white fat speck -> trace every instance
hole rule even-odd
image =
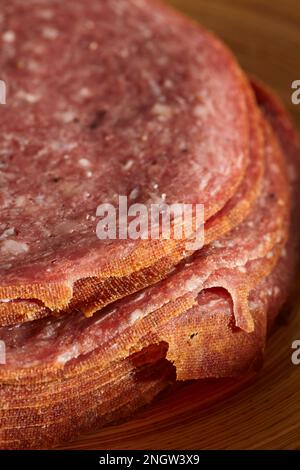
[[[9,31],[4,32],[2,36],[3,41],[7,43],[13,43],[15,41],[16,37],[15,33],[14,32],[9,30]]]
[[[160,97],[162,93],[159,84],[155,81],[151,79],[148,82],[151,89],[155,97]]]
[[[13,228],[9,228],[3,231],[3,232],[0,236],[0,241],[1,241],[11,236],[15,235],[16,232],[14,226]]]
[[[42,31],[42,33],[43,37],[50,40],[54,40],[58,37],[59,33],[60,32],[56,29],[51,27],[44,27]]]
[[[131,326],[133,324],[140,319],[143,315],[143,314],[142,310],[138,309],[136,310],[135,310],[131,313],[130,318],[130,322]]]
[[[82,98],[87,98],[91,96],[92,94],[90,89],[86,87],[84,87],[79,90],[79,96]]]
[[[202,191],[208,186],[210,180],[210,176],[208,175],[206,175],[201,178],[199,186],[199,190]]]
[[[25,253],[29,251],[29,247],[27,243],[20,242],[13,240],[6,240],[1,243],[1,252],[5,254],[13,255],[17,255]]]
[[[164,192],[161,196],[162,201],[164,201],[165,203],[167,196]]]
[[[237,167],[240,167],[243,161],[244,156],[243,154],[239,154],[236,158],[236,162],[235,163]]]
[[[134,302],[137,302],[144,299],[146,294],[144,293],[146,292],[143,292],[139,294],[135,297]]]
[[[207,107],[204,106],[199,104],[194,109],[193,113],[195,117],[200,118],[205,118],[209,115],[209,111]]]
[[[134,162],[132,159],[130,159],[123,165],[123,169],[126,171],[131,170],[129,169],[133,166]]]
[[[243,266],[240,266],[237,268],[239,272],[244,273],[244,274],[247,273],[247,269]]]
[[[91,171],[87,171],[86,174],[87,178],[92,178],[93,174],[93,172]]]
[[[279,296],[280,292],[280,288],[277,286],[275,286],[274,289],[274,294],[276,297]]]
[[[182,151],[187,151],[188,147],[186,141],[181,141],[179,145],[179,150]]]
[[[168,57],[164,56],[159,56],[157,60],[160,65],[165,66],[167,63],[168,65]]]
[[[26,203],[26,199],[25,196],[18,196],[15,201],[16,208],[17,207],[21,207]]]
[[[193,112],[195,117],[202,119],[206,119],[208,116],[213,115],[215,111],[215,107],[212,101],[211,101],[206,97],[204,101],[203,96],[199,96],[199,98],[200,102],[196,105]]]
[[[43,204],[45,201],[45,196],[41,194],[39,194],[35,199],[37,203],[37,204],[42,205],[43,205]]]
[[[213,307],[214,307],[220,303],[220,300],[218,299],[216,300],[215,298],[214,300],[210,300],[206,305],[206,307],[212,308]]]
[[[91,163],[88,159],[84,158],[81,158],[79,161],[80,166],[84,167],[82,168],[86,168],[90,167]]]
[[[271,251],[267,253],[266,258],[268,259],[272,259],[274,255],[273,251]]]
[[[12,302],[12,299],[0,299],[0,303],[8,303]]]
[[[73,359],[77,357],[78,357],[79,353],[78,347],[75,345],[66,351],[62,354],[57,357],[57,362],[60,364],[64,364]]]
[[[249,306],[251,311],[254,311],[258,309],[259,307],[260,309],[260,304],[258,302],[254,301],[249,301]]]
[[[167,79],[168,80],[165,80],[164,84],[165,88],[170,89],[173,87],[173,82],[171,80]]]
[[[57,114],[57,116],[63,123],[68,124],[72,122],[73,122],[76,117],[76,114],[72,111],[65,111],[67,112],[62,112]]]
[[[34,104],[40,101],[40,96],[37,94],[35,94],[29,93],[23,90],[21,90],[17,93],[17,97],[31,104]]]
[[[42,339],[43,340],[45,340],[52,337],[55,334],[56,330],[55,326],[48,323],[44,329],[39,333],[38,337]]]
[[[154,190],[158,189],[158,184],[157,183],[153,183],[153,188]]]
[[[160,119],[162,120],[166,120],[170,118],[172,112],[170,107],[168,105],[160,104],[162,103],[157,103],[153,106],[152,111],[152,113]]]
[[[103,322],[106,317],[104,316],[105,317],[100,317],[95,323],[94,321],[94,326],[97,326],[103,323]]]
[[[123,48],[120,52],[120,56],[125,59],[128,58],[129,54],[129,52],[127,48]]]
[[[35,72],[39,72],[41,69],[41,64],[38,62],[34,60],[29,60],[31,61],[28,61],[27,65],[27,69],[32,71]]]
[[[169,271],[169,275],[175,272],[177,272],[177,267],[176,266],[172,267]],[[190,264],[192,264],[191,262]]]
[[[191,261],[187,262],[186,262],[184,266],[186,268],[187,268],[193,265],[193,262]]]
[[[227,239],[226,246],[230,248],[234,248],[236,246],[236,242],[232,240],[228,240]]]
[[[135,188],[131,191],[129,195],[129,199],[133,200],[137,199],[140,193],[140,189],[137,187]]]
[[[221,242],[217,240],[215,240],[212,244],[213,247],[219,249],[224,247],[224,244]]]
[[[282,258],[286,258],[287,256],[287,252],[286,248],[283,248],[282,251],[281,256]]]
[[[89,49],[93,51],[96,51],[97,50],[99,46],[97,42],[91,42],[89,45]]]
[[[200,278],[197,276],[193,276],[185,282],[185,289],[189,291],[190,292],[194,291],[194,290],[199,288],[199,282]]]

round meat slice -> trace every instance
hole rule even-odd
[[[241,223],[249,213],[261,191],[265,162],[263,133],[261,127],[261,117],[257,109],[253,95],[249,92],[248,107],[251,128],[250,159],[245,176],[235,194],[216,215],[210,218],[205,224],[204,237],[205,246],[210,243]],[[142,289],[166,277],[175,262],[174,254],[161,259],[149,268],[142,269],[127,276],[111,278],[102,281],[95,277],[77,281],[74,286],[73,296],[67,308],[55,313],[58,317],[76,310],[81,310],[84,315],[89,316],[109,304],[131,293]],[[0,302],[0,326],[12,325],[50,316],[53,312],[41,302],[36,300],[6,300]]]
[[[221,245],[207,248],[208,266],[212,258],[216,274],[220,272],[224,262],[227,270],[225,280],[230,278],[230,272],[235,272],[249,288],[253,281],[253,289],[249,296],[248,310],[254,324],[250,333],[238,327],[234,305],[236,301],[229,294],[227,288],[207,289],[198,280],[205,259],[197,264],[197,257],[181,267],[168,279],[87,319],[78,312],[61,319],[46,319],[11,328],[2,328],[0,336],[7,346],[7,364],[0,369],[1,384],[0,395],[5,406],[1,418],[1,447],[8,448],[53,445],[92,427],[123,417],[148,401],[167,385],[173,377],[163,358],[175,365],[178,380],[186,380],[195,378],[235,376],[260,363],[265,342],[268,312],[278,310],[285,299],[292,270],[290,260],[295,255],[291,242],[284,248],[286,237],[282,225],[288,228],[288,204],[280,202],[283,197],[288,198],[288,184],[282,164],[280,148],[270,130],[266,127],[266,151],[267,163],[264,187],[261,196],[246,221],[231,234],[231,247],[228,234],[221,241]],[[262,247],[259,242],[261,226],[271,230]],[[279,259],[278,267],[269,275]],[[261,283],[256,279],[261,271]],[[72,412],[80,407],[81,413]],[[246,237],[246,229],[252,237]]]
[[[144,0],[99,0],[64,2],[54,0],[48,5],[32,0],[3,0],[1,4],[2,25],[0,62],[1,78],[6,82],[8,91],[7,104],[0,109],[1,144],[0,149],[0,300],[33,300],[56,312],[66,308],[73,296],[76,281],[79,298],[82,290],[91,294],[98,282],[127,277],[139,271],[153,267],[152,278],[158,270],[156,264],[170,256],[167,272],[186,255],[174,240],[98,240],[96,234],[96,209],[102,203],[117,205],[119,195],[128,196],[130,201],[149,205],[157,202],[204,204],[206,221],[218,213],[235,194],[247,169],[250,143],[247,83],[233,57],[219,41],[195,24],[154,1]],[[134,290],[134,280],[128,283],[127,293]]]
[[[300,171],[300,160],[299,155],[300,143],[299,136],[296,132],[292,121],[288,113],[274,93],[270,90],[262,83],[256,79],[251,81],[255,93],[258,104],[272,127],[280,142],[283,152],[291,156],[288,162],[288,173],[293,192],[295,195],[293,199],[293,211],[299,215],[300,215],[300,208],[298,204],[300,197],[299,177]],[[298,233],[298,217],[294,215],[294,231]],[[296,234],[299,242],[300,234]]]
[[[145,337],[151,330],[151,316],[167,307],[167,314],[172,316],[172,306],[187,300],[189,308],[197,302],[197,297],[202,290],[214,287],[226,289],[232,296],[236,326],[249,333],[254,330],[254,323],[249,311],[248,296],[253,288],[271,272],[281,254],[282,248],[286,242],[290,215],[288,182],[281,150],[269,127],[265,124],[266,171],[262,192],[248,217],[242,224],[220,239],[194,255],[190,260],[186,261],[164,280],[154,286],[121,301],[116,305],[101,311],[89,319],[84,318],[80,311],[74,311],[71,315],[56,320],[51,318],[9,328],[0,328],[0,337],[7,346],[7,367],[19,367],[29,368],[39,363],[39,368],[47,367],[48,363],[62,366],[71,360],[92,352],[100,344],[102,348],[115,343],[114,351],[122,351],[123,342],[130,348],[135,347],[131,339],[132,332],[142,323]],[[159,335],[160,331],[151,333]]]
[[[223,291],[208,290],[201,293],[198,299],[198,306],[192,310],[173,320],[166,328],[171,339],[174,331],[180,332],[176,342],[171,343],[172,349],[168,351],[170,361],[177,360],[177,378],[182,380],[214,377],[227,377],[239,375],[254,367],[259,367],[263,357],[267,334],[271,329],[278,314],[291,292],[296,269],[299,259],[299,219],[300,143],[289,115],[271,91],[256,79],[252,83],[260,107],[277,137],[285,156],[293,198],[292,217],[287,244],[281,250],[281,255],[276,267],[272,273],[252,290],[249,296],[249,306],[254,323],[254,329],[250,335],[239,329],[234,328],[233,323],[231,299]],[[178,355],[179,343],[183,354]]]

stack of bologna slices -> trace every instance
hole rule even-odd
[[[155,0],[83,0],[40,2],[33,0],[1,0],[0,77],[8,86],[7,104],[0,107],[0,342],[5,345],[6,361],[0,368],[0,448],[49,448],[109,422],[124,418],[149,402],[174,380],[174,371],[178,381],[209,378],[237,377],[261,364],[268,331],[287,297],[294,269],[295,249],[295,219],[300,155],[298,141],[289,118],[275,98],[260,83],[250,83],[227,48],[212,34]],[[186,240],[99,240],[96,235],[96,208],[101,203],[117,204],[117,195],[127,195],[132,201],[150,205],[158,201],[205,205],[205,242],[203,248],[187,255]]]

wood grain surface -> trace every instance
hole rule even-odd
[[[267,348],[265,365],[258,377],[246,377],[238,381],[216,381],[193,383],[180,387],[168,394],[126,423],[106,428],[86,436],[64,448],[75,449],[244,449],[300,449],[300,367],[291,363],[292,342],[300,338],[300,301],[294,298],[290,308],[281,316],[275,332],[270,339]],[[217,33],[233,50],[246,71],[264,80],[275,89],[290,110],[300,129],[300,107],[291,103],[291,82],[300,78],[300,0],[169,0],[173,5],[190,15]]]

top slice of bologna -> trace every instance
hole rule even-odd
[[[117,205],[119,195],[129,196],[129,201],[150,204],[159,202],[204,204],[206,221],[217,215],[235,194],[244,177],[248,163],[250,122],[248,85],[237,64],[224,46],[207,32],[163,6],[148,0],[57,1],[49,2],[3,0],[1,4],[0,73],[7,86],[7,104],[0,107],[0,298],[2,302],[14,299],[37,301],[54,311],[64,309],[83,283],[84,296],[99,280],[128,278],[124,295],[142,287],[135,276],[130,283],[130,275],[147,269],[149,284],[165,275],[185,254],[173,240],[156,241],[140,240],[99,241],[96,236],[96,209],[99,204],[110,203]]]

